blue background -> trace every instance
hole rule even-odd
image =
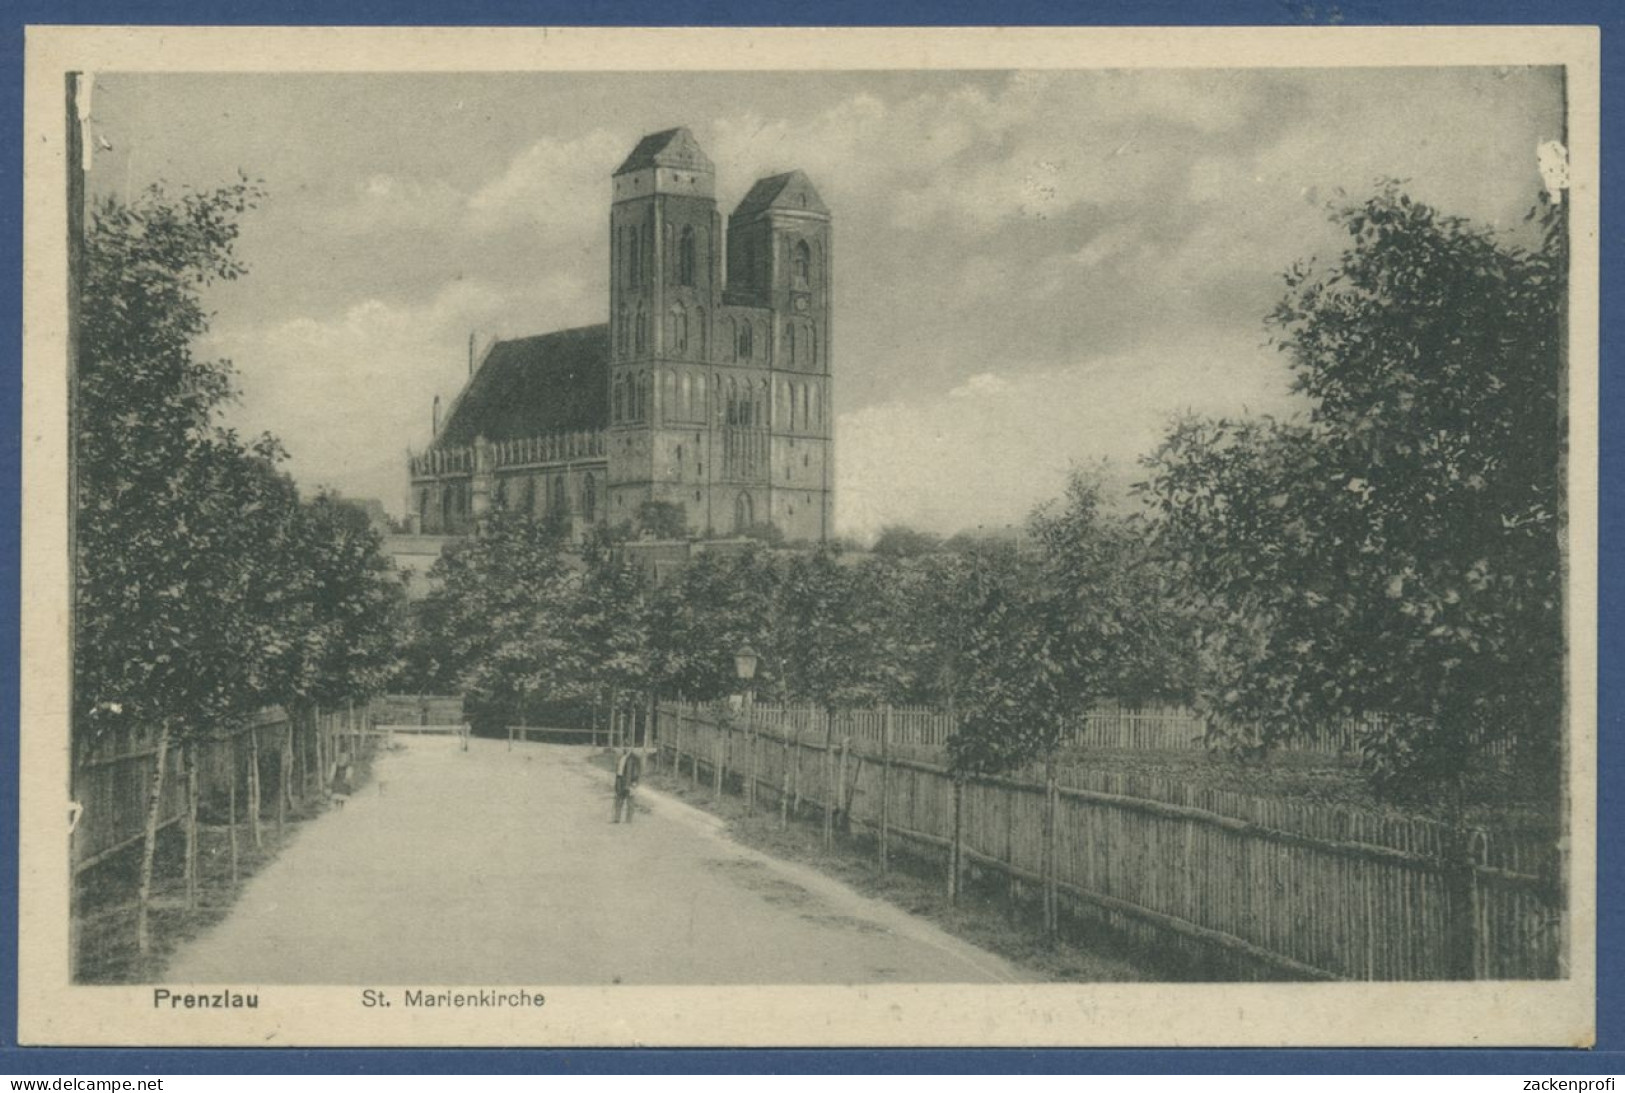
[[[0,324],[0,484],[4,507],[0,535],[0,695],[5,695],[0,769],[18,770],[18,589],[22,211],[22,99],[23,29],[26,24],[619,25],[1280,25],[1578,24],[1602,26],[1602,137],[1600,686],[1598,1047],[1592,1051],[1510,1050],[1253,1050],[1247,1049],[975,1050],[206,1050],[22,1049],[16,1047],[16,840],[0,838],[0,1073],[72,1075],[164,1073],[429,1073],[944,1072],[1265,1073],[1352,1072],[1600,1074],[1625,1072],[1625,847],[1611,835],[1621,830],[1623,751],[1614,733],[1621,716],[1621,497],[1617,485],[1625,471],[1615,413],[1625,408],[1616,358],[1625,323],[1611,308],[1622,279],[1619,194],[1610,186],[1621,160],[1624,5],[1617,0],[1430,0],[1406,4],[1387,0],[1101,0],[1095,3],[1004,0],[998,5],[918,0],[858,3],[805,0],[639,0],[526,3],[515,0],[232,0],[25,0],[5,3],[0,24],[0,245],[6,272]],[[17,783],[0,776],[0,817],[17,817]]]

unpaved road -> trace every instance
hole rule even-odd
[[[769,858],[729,840],[713,819],[669,798],[643,791],[636,823],[612,825],[610,777],[588,763],[585,748],[475,740],[465,753],[451,737],[423,737],[379,758],[372,783],[340,809],[311,822],[277,860],[252,879],[227,919],[176,953],[165,976],[167,982],[364,985],[415,984],[752,984],[1019,981],[1024,976],[1003,961],[889,905],[866,898],[812,870]]]

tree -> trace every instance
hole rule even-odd
[[[1334,213],[1350,238],[1348,249],[1328,268],[1306,263],[1289,272],[1285,297],[1268,319],[1291,364],[1294,388],[1312,403],[1307,422],[1181,420],[1151,457],[1144,492],[1158,514],[1158,538],[1186,573],[1185,601],[1200,625],[1204,704],[1219,717],[1259,727],[1265,742],[1312,729],[1327,719],[1369,713],[1387,714],[1386,728],[1363,742],[1365,761],[1380,785],[1457,794],[1475,755],[1503,740],[1554,772],[1562,718],[1562,574],[1566,233],[1562,206],[1542,204],[1540,245],[1528,250],[1414,201],[1391,184],[1367,201]]]
[[[652,594],[649,614],[652,666],[660,690],[698,701],[713,701],[738,691],[733,655],[748,643],[762,656],[759,689],[775,687],[782,670],[774,638],[773,605],[779,575],[766,551],[751,547],[732,559],[710,552],[702,553]]]
[[[682,506],[672,502],[651,500],[641,503],[637,511],[637,529],[641,535],[660,540],[682,540],[689,536],[685,513]]]
[[[937,552],[944,548],[941,536],[902,525],[888,525],[882,529],[872,548],[874,554],[885,557],[904,558]]]
[[[431,571],[439,584],[418,616],[413,660],[427,665],[432,676],[463,692],[472,717],[489,726],[529,717],[536,703],[573,697],[586,669],[578,660],[584,655],[571,636],[574,582],[580,578],[565,561],[558,527],[499,510],[488,515],[475,537],[448,550]]]
[[[153,862],[169,748],[178,740],[192,770],[195,742],[244,715],[257,699],[277,652],[263,641],[277,614],[266,602],[268,564],[259,531],[282,523],[292,493],[274,470],[281,448],[268,437],[247,444],[215,423],[215,414],[233,390],[229,363],[196,359],[192,344],[208,327],[199,292],[214,281],[235,279],[245,271],[234,255],[238,218],[260,194],[245,182],[210,193],[171,197],[156,187],[131,204],[108,200],[94,209],[86,244],[73,444],[78,484],[74,717],[76,747],[107,734],[128,735],[158,726],[139,884],[137,942],[146,952]],[[189,895],[195,890],[195,797],[187,826]]]

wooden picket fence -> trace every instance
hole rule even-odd
[[[1046,930],[1057,930],[1063,919],[1094,923],[1228,977],[1379,980],[1552,978],[1563,974],[1564,922],[1559,852],[1549,835],[1460,829],[1436,822],[1293,800],[1249,796],[1161,778],[1110,773],[1064,763],[999,777],[955,778],[929,750],[938,724],[914,711],[859,710],[832,722],[819,712],[758,707],[750,713],[667,702],[660,707],[658,745],[664,766],[717,789],[744,792],[759,807],[820,816],[828,839],[841,828],[873,836],[882,865],[900,848],[947,859],[950,892],[970,873],[1000,880],[1015,899],[1041,905]]]
[[[1209,747],[1207,723],[1200,715],[1186,708],[1160,706],[1137,708],[1105,706],[1084,711],[1072,718],[1063,735],[1062,747],[1138,751],[1199,751]],[[900,705],[891,708],[891,744],[914,750],[943,748],[952,730],[952,719],[939,708]],[[1279,750],[1337,758],[1347,757],[1355,751],[1360,737],[1382,723],[1379,716],[1331,722],[1310,734],[1281,742]],[[785,707],[759,703],[755,715],[763,725],[775,727],[797,724],[821,715],[810,707]],[[878,745],[882,716],[879,709],[859,709],[849,714],[853,739]]]
[[[262,788],[261,806],[274,814],[281,762],[291,752],[290,775],[295,793],[302,797],[312,785],[323,785],[324,765],[330,768],[354,759],[373,746],[369,728],[375,723],[371,706],[365,704],[318,711],[303,730],[290,733],[290,716],[280,707],[272,707],[195,743],[201,811],[241,816],[248,803],[250,779],[256,775]],[[71,837],[71,856],[76,876],[140,842],[144,835],[151,778],[155,777],[158,733],[151,728],[139,734],[82,743],[73,759],[71,796],[81,809]],[[184,750],[173,744],[167,752],[159,829],[174,825],[187,814]]]

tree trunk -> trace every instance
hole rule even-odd
[[[823,773],[821,791],[824,798],[823,833],[823,846],[826,851],[832,848],[835,798],[833,783],[833,738],[834,716],[832,709],[825,709],[825,739],[821,765]]]
[[[783,770],[780,799],[780,830],[787,830],[789,823],[789,811],[792,785],[791,766],[792,757],[791,728],[787,722],[781,722],[780,728],[783,745]]]
[[[890,739],[892,723],[892,708],[888,702],[883,709],[880,749],[881,753],[881,779],[879,809],[878,862],[882,877],[889,871],[889,833],[890,825],[889,802],[890,762]]]
[[[262,802],[260,772],[260,751],[258,747],[258,739],[257,728],[252,728],[249,734],[250,757],[248,767],[248,806],[251,832],[255,848],[260,849],[263,845],[261,822],[261,814]]]
[[[187,909],[196,909],[198,892],[198,791],[197,746],[196,742],[189,742],[183,746],[186,798],[184,875]]]
[[[150,907],[154,861],[161,816],[163,793],[171,731],[169,722],[165,721],[161,728],[156,750],[154,773],[148,788],[147,812],[138,885],[137,928],[137,951],[145,956],[151,949],[150,926]]]
[[[284,835],[288,810],[291,806],[293,749],[292,732],[293,721],[291,714],[284,725],[279,763],[277,825],[279,837]]]
[[[228,739],[228,822],[231,878],[234,886],[239,880],[239,853],[237,807],[237,783],[238,771],[236,734],[232,734]]]
[[[1043,926],[1046,939],[1053,940],[1059,932],[1058,913],[1057,811],[1058,807],[1058,794],[1055,757],[1051,755],[1045,761],[1045,795],[1042,834],[1043,842],[1042,865],[1043,889]]]

